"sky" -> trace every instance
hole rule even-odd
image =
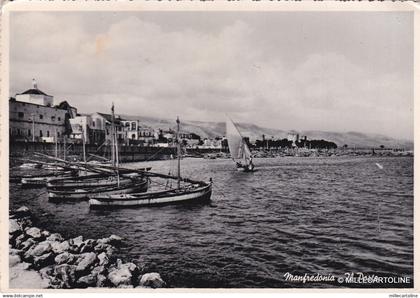
[[[247,122],[266,127],[287,130],[357,131],[367,133],[376,133],[402,139],[413,140],[413,15],[409,12],[242,12],[144,12],[12,12],[10,23],[10,89],[11,97],[32,87],[32,78],[36,79],[39,89],[55,97],[56,103],[65,99],[82,113],[109,112],[113,101],[117,114],[135,115],[205,121],[224,121],[226,112],[236,122]]]

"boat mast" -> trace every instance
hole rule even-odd
[[[117,134],[114,123],[115,118],[114,109],[114,104],[112,104],[112,118],[113,136],[113,154],[116,154],[115,155],[115,160],[113,155],[113,165],[115,162],[115,168],[117,175],[117,182],[118,188],[120,185],[119,169],[118,146]],[[114,147],[115,145],[115,149]]]
[[[66,160],[66,137],[68,136],[64,135],[64,138],[63,143],[64,141],[63,150],[63,159]]]
[[[181,149],[179,137],[180,123],[179,118],[178,116],[176,121],[177,123],[177,132],[176,136],[177,144],[177,160],[178,158],[177,167],[177,184],[179,190],[180,188],[181,177],[180,172],[181,172],[180,169],[181,153]]]
[[[115,147],[114,131],[114,115],[113,117],[114,111],[114,104],[112,104],[112,109],[111,107],[112,112],[111,121],[111,136],[112,140],[111,153],[111,159],[112,167],[115,167],[115,155],[114,151]]]
[[[58,158],[58,145],[57,134],[57,130],[55,127],[55,158]]]
[[[85,140],[83,125],[81,127],[82,140],[83,150],[83,160],[85,164],[85,168],[86,166],[86,155]]]

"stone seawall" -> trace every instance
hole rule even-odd
[[[133,288],[159,288],[166,287],[166,283],[162,279],[158,273],[148,273],[144,271],[141,265],[131,262],[125,263],[114,256],[118,246],[123,243],[123,239],[115,235],[99,239],[85,239],[81,236],[65,240],[60,234],[47,231],[33,226],[33,217],[29,209],[24,206],[10,213],[9,220],[9,288],[50,288],[61,289],[102,287]]]

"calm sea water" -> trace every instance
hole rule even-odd
[[[45,188],[28,190],[12,184],[10,190],[11,209],[23,205],[30,207],[39,218],[39,224],[49,230],[73,237],[82,235],[86,238],[97,238],[117,234],[125,239],[119,253],[124,260],[143,264],[146,270],[159,272],[172,287],[312,287],[361,286],[356,284],[316,283],[297,284],[286,281],[284,275],[288,272],[292,274],[319,274],[341,276],[347,272],[360,272],[382,276],[413,277],[413,158],[352,158],[348,157],[332,158],[292,158],[256,159],[257,173],[237,173],[231,160],[184,159],[182,163],[184,176],[207,180],[212,177],[214,182],[212,202],[204,205],[151,207],[102,211],[90,211],[87,202],[49,203]],[[154,171],[168,173],[171,162],[165,161],[126,164],[127,167],[152,166]],[[384,287],[411,287],[412,284],[384,285]],[[382,164],[383,169],[379,168],[376,163]]]

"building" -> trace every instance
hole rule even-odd
[[[299,134],[295,132],[289,132],[287,136],[287,140],[290,141],[292,141],[292,147],[297,147],[296,142],[299,142]]]
[[[112,143],[112,115],[110,114],[98,113],[98,112],[91,115],[92,121],[92,129],[99,130],[103,132],[104,136],[104,140],[108,145]],[[125,121],[119,116],[114,116],[114,126],[116,131],[118,142],[123,145],[125,138],[126,140],[125,132],[123,129],[122,121]]]
[[[70,130],[70,125],[69,120],[71,116],[67,108],[74,109],[68,103],[65,109],[63,103],[57,106],[53,106],[53,96],[47,94],[38,89],[36,82],[33,80],[33,88],[22,93],[16,94],[15,98],[10,98],[9,103],[9,127],[10,141],[51,142],[60,141],[64,136],[69,134]]]
[[[47,94],[38,89],[35,79],[33,79],[32,82],[33,86],[32,87],[34,88],[26,90],[22,93],[16,94],[15,98],[16,98],[17,101],[22,102],[39,105],[40,106],[44,106],[49,107],[53,106],[53,96]]]
[[[121,120],[121,125],[124,132],[124,143],[128,145],[133,144],[137,144],[139,139],[139,133],[138,129],[139,125],[139,121],[137,120]]]
[[[105,130],[100,129],[96,129],[94,120],[91,115],[80,115],[70,120],[71,127],[72,129],[71,138],[77,142],[83,142],[83,137],[86,144],[90,144],[101,145],[105,140]]]

